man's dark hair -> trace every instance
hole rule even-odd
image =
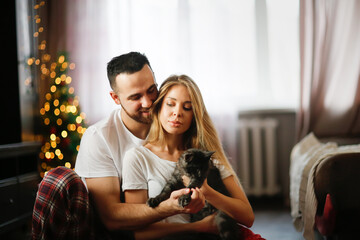
[[[107,75],[112,89],[115,90],[116,84],[115,79],[117,75],[122,73],[131,74],[139,71],[147,64],[151,68],[150,64],[146,56],[145,55],[138,52],[130,52],[126,54],[125,54],[112,58],[112,59],[107,65]]]

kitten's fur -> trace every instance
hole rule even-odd
[[[219,170],[214,166],[210,156],[215,152],[204,151],[197,149],[189,149],[180,156],[172,176],[168,181],[159,195],[153,198],[148,199],[147,204],[151,207],[155,208],[157,206],[163,201],[169,198],[172,191],[186,187],[191,188],[201,187],[205,179],[207,178],[208,185],[217,191],[225,195],[230,196],[221,178]],[[221,211],[218,211],[215,221],[219,230],[219,237],[212,234],[201,234],[201,236],[196,234],[191,234],[192,239],[225,239],[227,240],[238,239],[238,227],[236,221]],[[191,215],[191,220],[192,222],[200,220],[218,210],[211,205],[206,203],[205,207],[200,212]],[[189,204],[191,200],[191,191],[189,194],[181,196],[179,199],[179,205],[183,206],[183,207]],[[185,174],[190,179],[189,186],[184,186],[182,178]],[[186,239],[190,239],[190,236],[186,235]],[[182,234],[182,239],[185,239]]]

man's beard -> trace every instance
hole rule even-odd
[[[124,110],[129,117],[137,122],[145,124],[150,124],[152,121],[152,117],[151,119],[150,115],[147,117],[143,117],[142,115],[142,111],[146,110],[145,109],[141,109],[136,112],[135,114],[131,114],[121,105],[123,110]],[[149,111],[148,109],[145,111]]]

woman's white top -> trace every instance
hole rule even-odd
[[[122,180],[122,191],[131,190],[137,190],[144,189],[148,190],[148,196],[149,198],[157,196],[161,192],[167,181],[171,176],[176,166],[176,162],[174,162],[160,158],[148,149],[143,146],[140,146],[129,149],[125,154],[123,159]],[[165,222],[173,222],[188,223],[190,219],[188,214],[178,214],[164,219]],[[220,162],[215,160],[214,163],[216,167],[220,170],[221,178],[223,179],[231,175],[231,174]]]

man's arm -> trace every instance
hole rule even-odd
[[[175,214],[182,213],[194,213],[200,210],[204,205],[205,199],[202,194],[197,194],[192,201],[192,204],[184,208],[180,207],[177,199],[182,195],[188,193],[189,189],[183,189],[173,192],[168,200],[164,201],[156,208],[151,208],[144,204],[121,203],[120,198],[120,185],[118,177],[102,177],[100,178],[87,178],[86,181],[89,191],[95,203],[97,210],[104,225],[110,230],[130,230],[145,226]]]

